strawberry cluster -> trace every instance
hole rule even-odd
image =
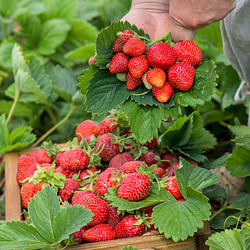
[[[112,47],[112,51],[114,54],[109,65],[109,70],[112,74],[116,74],[118,79],[126,82],[126,88],[129,90],[133,90],[143,84],[144,84],[147,89],[151,89],[154,96],[159,102],[164,103],[168,101],[172,96],[175,89],[181,91],[188,91],[192,86],[195,75],[195,69],[202,60],[202,53],[198,45],[191,41],[184,41],[176,43],[172,47],[168,44],[164,42],[152,42],[148,44],[143,42],[144,37],[139,37],[136,33],[130,30],[123,30],[125,31],[119,32]]]
[[[168,152],[161,152],[155,137],[144,145],[138,143],[131,133],[127,120],[118,113],[107,117],[98,124],[90,120],[85,120],[76,127],[76,138],[66,147],[60,147],[55,144],[53,148],[36,150],[27,155],[21,155],[18,160],[17,181],[21,187],[21,196],[23,208],[28,210],[29,200],[46,185],[51,185],[58,190],[58,196],[62,206],[77,205],[90,209],[93,216],[90,222],[72,235],[77,243],[112,240],[112,239],[138,236],[155,228],[150,222],[152,217],[152,207],[146,207],[132,214],[127,212],[119,213],[106,196],[109,188],[117,188],[117,197],[129,201],[143,201],[148,195],[151,189],[151,183],[156,181],[173,195],[177,200],[182,200],[182,195],[179,190],[175,175],[175,169],[179,169],[179,156]]]

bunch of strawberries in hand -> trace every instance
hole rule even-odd
[[[195,69],[202,60],[203,55],[197,44],[192,41],[184,41],[176,43],[172,47],[168,44],[164,42],[152,42],[148,44],[143,42],[144,38],[139,36],[134,32],[130,30],[125,30],[118,33],[112,48],[113,56],[109,65],[109,70],[112,74],[116,74],[118,79],[126,81],[126,87],[129,91],[135,89],[144,83],[144,84],[147,89],[151,89],[154,96],[159,102],[164,103],[170,99],[175,89],[182,91],[188,91],[192,86],[195,75]]]

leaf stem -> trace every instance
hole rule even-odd
[[[66,122],[73,112],[77,106],[73,106],[75,105],[71,106],[71,107],[68,113],[61,121],[56,124],[49,130],[36,141],[33,145],[33,147],[35,147],[41,143],[45,138],[53,132],[65,122]]]
[[[6,120],[6,124],[7,126],[14,112],[14,110],[19,100],[19,95],[17,91],[17,88],[16,91],[14,101],[12,105],[11,109]]]
[[[0,75],[6,78],[10,75],[6,72],[1,70],[0,70]]]
[[[132,95],[139,96],[145,95],[151,91],[151,89],[146,90],[148,91],[138,94],[133,93]]]

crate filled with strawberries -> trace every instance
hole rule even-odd
[[[212,135],[204,128],[199,115],[194,113],[187,117],[180,118],[170,124],[168,129],[158,137],[141,144],[131,131],[129,119],[117,110],[113,110],[111,115],[107,116],[98,124],[91,120],[85,120],[76,127],[76,136],[66,144],[54,144],[50,142],[43,143],[42,148],[30,149],[19,152],[6,154],[6,216],[8,220],[19,219],[23,221],[11,221],[1,226],[1,235],[9,239],[1,243],[1,249],[35,249],[48,247],[50,250],[64,245],[73,249],[120,249],[125,246],[129,245],[140,248],[170,246],[177,250],[181,245],[191,249],[197,249],[197,242],[205,247],[204,243],[209,234],[208,229],[198,230],[203,228],[211,213],[208,198],[203,195],[201,190],[218,182],[218,178],[208,170],[198,167],[198,163],[205,160],[204,151],[214,145],[215,141]],[[183,140],[183,131],[190,136]],[[201,140],[193,143],[198,136],[207,141]],[[203,237],[201,243],[198,237]],[[191,124],[197,125],[192,128]]]

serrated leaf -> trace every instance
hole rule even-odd
[[[56,241],[54,231],[54,220],[57,214],[60,210],[60,205],[59,200],[56,193],[51,187],[48,186],[44,188],[33,197],[28,205],[29,213],[29,215],[33,224],[46,240],[50,242],[54,242]]]
[[[250,246],[250,231],[249,229],[245,230],[240,230],[238,229],[230,230],[227,229],[223,232],[213,234],[206,242],[206,245],[208,245],[210,250],[216,250],[221,249],[219,250],[237,249],[248,250]]]
[[[82,206],[75,205],[73,206],[69,206],[63,209],[59,212],[56,215],[54,219],[53,225],[53,229],[55,241],[59,243],[60,242],[68,238],[70,234],[71,234],[77,231],[91,221],[93,216],[90,209],[86,209]]]
[[[191,88],[186,92],[177,91],[175,94],[174,102],[178,105],[185,106],[185,107],[189,106],[193,107],[204,104],[207,101],[211,100],[211,97],[215,92],[217,84],[216,81],[217,76],[215,70],[215,64],[213,60],[210,60],[205,62],[201,66],[197,67],[195,71],[195,77],[194,82]]]
[[[44,239],[39,232],[34,226],[24,222],[18,221],[12,221],[0,226],[0,246],[1,250],[18,249],[22,249],[26,250],[33,249],[41,249],[46,247],[50,247],[50,246],[49,242]]]
[[[143,30],[141,28],[139,31],[135,25],[131,26],[127,21],[124,22],[120,21],[118,22],[112,22],[108,28],[102,30],[97,37],[96,44],[97,55],[96,58],[96,63],[100,69],[107,69],[106,65],[110,62],[113,55],[112,48],[112,46],[116,38],[116,36],[117,32],[122,31],[128,29],[130,29],[142,36],[149,38],[149,36],[145,34]]]
[[[180,164],[179,169],[176,169],[175,172],[176,177],[179,188],[185,199],[187,195],[186,191],[186,187],[188,186],[197,191],[201,191],[204,188],[214,185],[218,183],[218,176],[217,176],[210,171],[203,168],[197,167],[195,167],[181,157],[180,158]]]
[[[167,120],[168,117],[176,118],[178,116],[179,112],[178,108],[162,109],[157,107],[147,106],[142,106],[135,102],[130,100],[126,102],[120,107],[120,111],[124,113],[130,120],[131,129],[136,138],[143,144],[150,140],[154,137],[158,137],[158,128],[160,127],[162,120]]]
[[[43,26],[41,32],[41,36],[38,43],[37,50],[38,53],[44,55],[49,55],[54,53],[57,47],[63,43],[67,36],[69,29],[70,31],[70,26],[67,22],[62,19],[52,19],[47,21],[43,24]]]
[[[210,159],[203,164],[202,165],[203,168],[210,169],[214,169],[224,167],[229,156],[229,154],[225,155],[224,155],[219,158],[215,159],[216,160]]]
[[[0,151],[2,151],[9,143],[9,133],[6,122],[6,115],[4,114],[3,113],[0,117],[0,135],[1,133],[0,140]]]
[[[81,62],[83,63],[88,61],[90,57],[94,55],[95,54],[95,50],[96,46],[95,43],[91,43],[93,44],[88,44],[74,50],[69,52],[65,55],[66,58],[75,59],[79,62]]]
[[[203,221],[208,220],[211,213],[209,210],[211,208],[207,198],[200,193],[201,192],[196,191],[189,187],[186,188],[187,197],[185,201],[177,202],[179,201],[167,201],[154,207],[152,217],[152,223],[154,223],[155,228],[158,228],[159,232],[164,234],[166,238],[171,238],[176,242],[180,240],[185,240],[189,236],[193,236],[197,229],[198,228],[203,228]]]
[[[9,73],[12,69],[12,65],[11,56],[13,48],[15,43],[13,42],[8,42],[1,44],[0,49],[0,64],[1,68],[2,68],[8,71]]]
[[[95,73],[93,78],[91,79],[88,87],[87,98],[86,103],[88,111],[99,114],[106,113],[117,106],[117,105],[121,104],[131,95],[130,91],[126,89],[126,84],[125,84],[117,79],[116,76],[105,70],[100,70]]]
[[[234,177],[245,177],[250,176],[250,157],[249,159],[250,152],[250,148],[242,146],[237,148],[236,148],[228,158],[226,164],[226,169],[231,172],[229,173]]]
[[[240,125],[232,126],[229,125],[229,130],[237,137],[244,137],[246,135],[250,135],[250,127],[244,125],[238,126]]]
[[[250,193],[241,193],[239,194],[233,198],[233,199],[231,203],[231,207],[243,210],[246,209],[246,210],[250,208]]]
[[[151,188],[150,192],[146,198],[140,201],[135,202],[126,200],[124,199],[118,198],[117,193],[117,189],[113,188],[109,188],[107,194],[106,192],[105,198],[110,201],[111,201],[112,205],[112,206],[116,207],[121,211],[123,211],[132,212],[141,208],[150,206],[162,203],[163,202],[170,200],[174,200],[173,196],[166,190],[163,188],[159,189],[158,185],[154,184],[151,184]]]

